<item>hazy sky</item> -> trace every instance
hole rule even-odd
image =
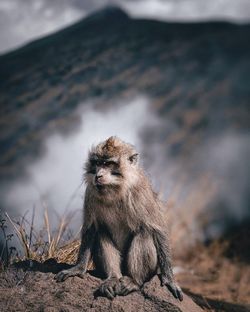
[[[216,19],[231,20],[239,22],[243,22],[250,21],[250,0],[87,0],[0,0],[0,54],[26,43],[31,40],[37,38],[66,26],[85,16],[95,10],[108,4],[115,4],[121,6],[132,16],[149,17],[164,20],[187,20]]]

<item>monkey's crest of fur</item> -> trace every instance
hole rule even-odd
[[[117,137],[116,136],[112,136],[105,140],[106,141],[100,143],[95,147],[93,148],[91,152],[101,156],[111,157],[125,155],[132,155],[136,153],[134,146],[128,143],[126,143]]]

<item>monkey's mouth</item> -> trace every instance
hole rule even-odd
[[[97,180],[96,182],[95,180],[95,186],[98,190],[103,189],[105,185],[104,181]]]
[[[94,183],[96,187],[102,187],[106,185],[107,183],[106,179],[102,178],[95,178]]]
[[[95,184],[94,182],[95,186],[104,186],[105,184],[103,180],[95,180]]]

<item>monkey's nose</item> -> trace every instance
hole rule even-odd
[[[102,175],[96,175],[95,179],[97,183],[99,180],[100,179],[104,176]]]

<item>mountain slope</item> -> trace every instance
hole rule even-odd
[[[174,142],[172,150],[175,155],[191,148],[194,135],[201,139],[210,135],[210,133],[233,127],[245,131],[249,131],[249,103],[250,95],[249,82],[250,62],[249,58],[250,52],[250,26],[225,23],[166,23],[147,20],[132,20],[118,8],[108,8],[93,15],[62,31],[32,43],[14,52],[0,57],[0,138],[1,154],[0,158],[1,179],[16,175],[16,166],[28,157],[33,158],[40,150],[42,139],[54,130],[68,131],[78,121],[74,114],[76,107],[86,99],[94,98],[100,100],[103,107],[116,99],[126,98],[137,93],[142,93],[151,97],[153,105],[161,115],[174,121],[185,133],[180,142]]]

